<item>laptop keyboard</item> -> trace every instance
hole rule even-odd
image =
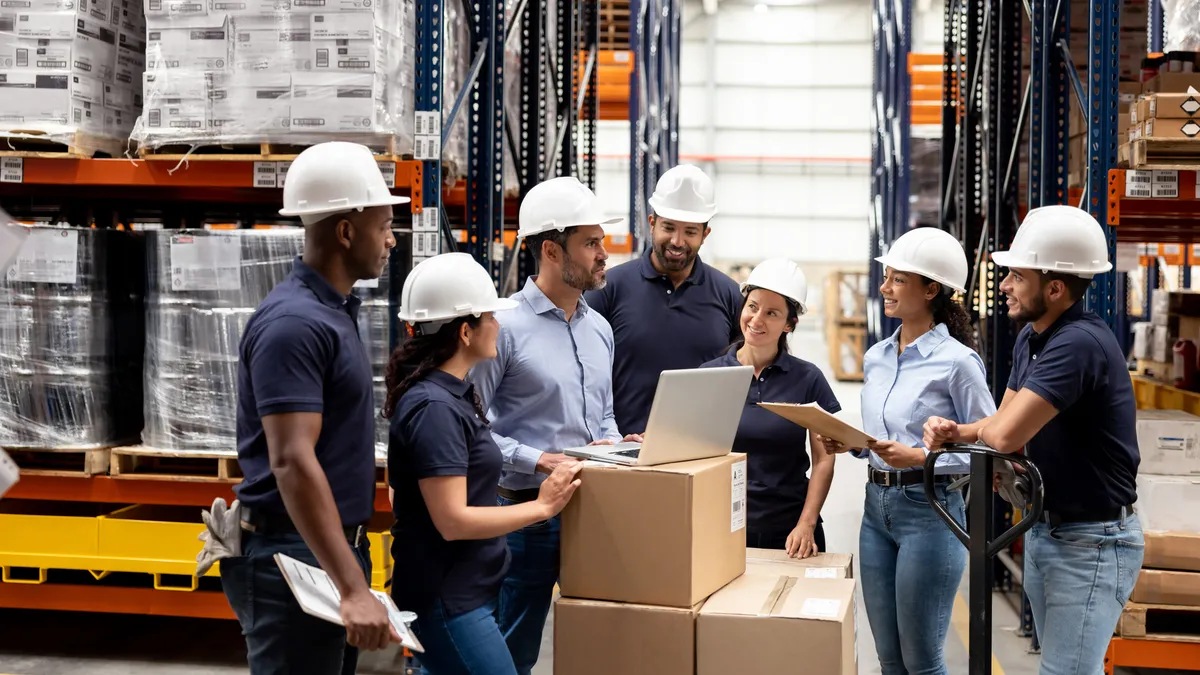
[[[618,451],[610,453],[610,454],[618,456],[633,458],[637,458],[640,452],[640,448],[630,449],[631,450]]]

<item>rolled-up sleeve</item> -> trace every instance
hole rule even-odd
[[[503,394],[500,390],[508,365],[509,358],[514,348],[511,332],[502,324],[497,341],[497,357],[480,363],[471,369],[468,378],[475,388],[484,408],[489,410],[489,417],[493,416],[491,412],[494,397]],[[492,437],[500,448],[505,468],[520,473],[533,475],[536,471],[537,462],[543,451],[523,444],[507,436],[492,432]]]

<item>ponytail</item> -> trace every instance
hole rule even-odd
[[[381,413],[383,418],[391,418],[402,396],[413,386],[455,355],[459,347],[458,337],[459,329],[464,323],[474,328],[480,324],[480,318],[469,316],[455,319],[442,326],[437,332],[426,335],[416,332],[394,351],[387,366],[385,378],[387,394]],[[487,424],[487,417],[477,393],[473,392],[473,402],[477,416]]]

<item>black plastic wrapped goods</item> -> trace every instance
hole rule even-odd
[[[3,296],[0,300],[0,446],[33,448],[89,448],[135,442],[142,425],[142,389],[141,366],[144,344],[145,238],[141,233],[104,229],[34,226],[22,251],[3,279]]]

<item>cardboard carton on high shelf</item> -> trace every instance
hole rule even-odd
[[[1165,325],[1168,315],[1174,315],[1200,317],[1200,291],[1169,291],[1162,289],[1156,289],[1152,295],[1152,319],[1156,324]]]
[[[1200,114],[1200,93],[1161,93],[1148,97],[1146,107],[1146,119],[1178,119],[1183,120],[1197,118]]]
[[[802,672],[806,675],[850,675],[857,674],[855,583],[853,579],[808,579],[776,575],[746,574],[719,591],[705,602],[696,621],[696,675],[726,675],[730,673],[763,673]]]
[[[1174,532],[1200,534],[1200,477],[1160,476],[1139,473],[1137,477],[1137,500],[1135,509],[1143,530]]]
[[[688,609],[564,598],[559,598],[554,605],[554,674],[559,675],[610,675],[617,672],[626,675],[695,675],[695,621],[700,605]]]
[[[1141,137],[1146,138],[1191,139],[1200,138],[1200,120],[1192,119],[1164,119],[1152,118],[1146,120],[1142,127]]]
[[[1200,572],[1200,534],[1193,534],[1177,532],[1168,532],[1146,531],[1144,535],[1145,539],[1145,548],[1143,569],[1153,569]]]
[[[785,551],[769,549],[747,548],[746,559],[746,574],[761,574],[766,573],[807,578],[853,578],[853,558],[852,554],[834,553],[822,553],[803,559],[789,557]]]
[[[1200,475],[1200,418],[1183,411],[1175,410],[1138,410],[1136,422],[1138,445],[1140,455],[1139,474],[1185,475]]]
[[[1134,602],[1146,604],[1194,606],[1200,606],[1200,573],[1142,569],[1130,599]]]
[[[1151,94],[1163,92],[1168,93],[1178,93],[1187,92],[1189,87],[1200,89],[1200,73],[1168,72],[1159,74],[1143,83],[1142,88],[1143,94]]]
[[[562,514],[560,589],[564,597],[690,608],[745,572],[746,456],[735,452],[725,456],[682,463],[645,467],[631,467],[590,462],[580,474],[582,484]]]

